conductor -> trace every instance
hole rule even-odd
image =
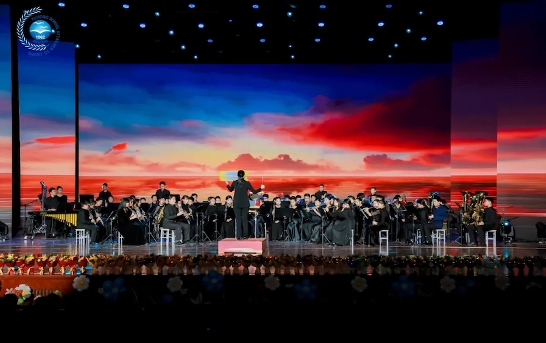
[[[238,179],[234,181],[231,185],[226,180],[226,186],[230,193],[234,191],[233,202],[233,206],[235,214],[235,228],[237,239],[247,239],[249,235],[249,228],[248,217],[250,204],[248,196],[249,191],[255,194],[260,192],[266,187],[262,184],[260,189],[255,189],[253,188],[250,182],[244,179],[246,173],[242,170],[238,170],[237,175]],[[242,224],[242,230],[240,229]]]

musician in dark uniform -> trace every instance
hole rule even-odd
[[[62,186],[57,186],[57,193],[56,195],[58,199],[59,204],[60,203],[68,203],[67,198],[67,196],[63,194],[63,190]]]
[[[321,208],[321,201],[315,198],[314,206],[309,206],[304,209],[308,212],[309,219],[302,224],[302,231],[303,239],[308,241],[311,239],[312,233],[315,227],[322,225],[322,213],[320,212]]]
[[[49,192],[50,196],[47,197],[44,202],[43,207],[45,211],[52,212],[56,211],[59,205],[59,201],[56,195],[56,188],[49,188]],[[47,224],[46,233],[46,238],[54,238],[57,233],[57,221],[50,217],[46,217],[46,226]]]
[[[225,199],[225,204],[223,212],[224,216],[222,226],[222,236],[225,238],[235,238],[235,213],[233,207],[233,199],[231,195],[227,195]]]
[[[428,214],[429,210],[425,199],[418,199],[415,206],[416,208],[415,212],[412,217],[413,221],[413,225],[415,228],[415,234],[418,229],[423,233],[424,233],[424,227],[429,224],[428,223]],[[422,242],[419,243],[425,243],[426,241]]]
[[[101,192],[99,193],[96,199],[103,199],[104,203],[105,202],[111,203],[109,201],[110,196],[111,197],[113,198],[113,196],[109,190],[108,189],[108,185],[107,183],[103,183]]]
[[[227,180],[225,185],[230,192],[234,191],[233,204],[236,220],[236,234],[238,239],[246,239],[249,235],[249,228],[248,217],[250,204],[248,196],[249,191],[255,194],[259,193],[266,187],[263,185],[257,189],[253,188],[250,182],[244,179],[246,173],[242,170],[238,170],[237,175],[238,179],[234,181],[231,186]]]
[[[289,223],[287,224],[287,228],[292,240],[297,241],[301,240],[300,232],[303,219],[303,209],[298,204],[297,197],[291,197],[290,200],[291,217]]]
[[[385,201],[376,198],[372,204],[374,210],[368,210],[367,213],[370,214],[371,220],[371,224],[368,229],[370,230],[370,245],[374,245],[377,244],[379,236],[379,231],[389,229],[389,214],[385,207]]]
[[[483,211],[483,218],[478,218],[479,222],[469,225],[468,229],[469,237],[469,246],[474,246],[477,244],[476,239],[476,232],[477,232],[480,246],[486,246],[486,239],[485,232],[496,229],[497,217],[496,210],[492,206],[494,199],[490,197],[485,198],[483,205],[486,207]]]
[[[209,204],[205,211],[206,221],[204,227],[205,233],[209,238],[213,238],[214,233],[220,230],[220,226],[221,222],[219,220],[219,210],[215,204],[216,202],[215,197],[210,196],[208,199]]]
[[[332,224],[328,226],[325,232],[326,238],[335,245],[349,245],[351,236],[351,230],[354,226],[355,220],[353,211],[350,207],[350,201],[346,200],[341,204],[341,208],[338,207],[339,203],[339,199],[334,199],[334,211],[327,213],[333,220]]]
[[[188,242],[190,239],[190,226],[187,222],[177,221],[178,218],[184,215],[184,213],[182,210],[178,210],[176,205],[177,201],[175,196],[170,196],[168,204],[164,207],[164,219],[160,225],[165,228],[172,230],[174,230],[176,244],[182,244]]]
[[[159,199],[164,198],[168,200],[170,197],[170,191],[165,188],[166,187],[166,183],[163,181],[162,180],[159,184],[160,188],[158,190],[157,189],[155,194],[158,200]]]
[[[319,186],[319,190],[314,194],[316,199],[318,199],[322,201],[323,197],[326,196],[327,193],[324,188],[324,184],[320,184]]]
[[[98,231],[98,227],[95,219],[91,219],[92,215],[89,210],[90,208],[90,204],[87,200],[81,204],[81,208],[78,212],[77,217],[77,229],[84,229],[89,232],[90,236],[90,243],[97,243]]]

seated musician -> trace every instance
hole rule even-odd
[[[275,241],[281,239],[283,233],[284,225],[284,219],[279,213],[278,209],[280,209],[282,201],[280,197],[276,197],[272,200],[274,202],[271,215],[272,221],[270,235],[270,240]],[[277,214],[276,212],[277,209]]]
[[[355,236],[356,244],[365,244],[365,236],[366,230],[365,221],[366,217],[363,211],[363,198],[364,198],[361,192],[354,201],[354,207],[353,207],[355,218]]]
[[[432,197],[432,210],[431,208],[432,214],[428,215],[429,222],[424,225],[423,229],[425,237],[425,245],[431,245],[432,243],[431,235],[433,231],[443,228],[443,222],[447,216],[447,210],[445,206],[441,206],[441,200],[438,196]]]
[[[164,207],[166,203],[166,199],[164,198],[160,198],[157,204],[150,213],[152,220],[152,224],[155,225],[160,225],[164,215],[164,213],[163,212],[160,216],[160,212],[164,210]]]
[[[469,237],[469,246],[476,246],[477,244],[476,238],[478,239],[481,246],[485,246],[486,244],[485,239],[486,241],[485,231],[496,230],[497,216],[496,210],[492,206],[494,199],[490,197],[485,198],[483,205],[486,207],[483,211],[483,217],[479,217],[473,216],[475,221],[473,224],[469,225],[468,229]],[[478,237],[476,237],[476,233],[477,232]]]
[[[290,203],[289,207],[291,210],[291,216],[287,225],[288,232],[292,240],[297,241],[301,240],[301,228],[303,217],[302,208],[298,205],[298,201],[297,197],[290,197]]]
[[[412,215],[412,223],[410,224],[408,222],[407,230],[408,228],[408,235],[412,235],[409,232],[409,226],[411,224],[413,230],[413,234],[416,234],[418,229],[424,232],[424,228],[428,222],[428,215],[429,209],[428,211],[427,203],[425,199],[417,199],[415,205],[415,209]],[[419,243],[426,243],[426,241],[422,241],[424,242]]]
[[[222,237],[227,238],[235,238],[235,212],[233,206],[233,197],[230,195],[226,196],[225,205],[223,212],[224,217],[223,220],[221,233]]]
[[[182,207],[178,209],[176,198],[175,196],[171,195],[168,202],[165,206],[164,211],[164,217],[161,226],[174,231],[174,237],[176,244],[180,245],[185,243],[190,240],[190,223],[183,221],[177,221],[182,218],[186,221],[188,213],[183,210]]]
[[[204,227],[205,233],[209,238],[214,237],[214,234],[219,231],[220,227],[219,226],[219,212],[216,206],[216,202],[215,197],[210,196],[212,197],[208,197],[208,202],[209,204],[205,211],[205,215],[206,219]]]
[[[90,243],[98,245],[98,226],[96,220],[90,210],[90,202],[86,201],[81,204],[81,208],[78,212],[77,217],[77,229],[85,229],[89,233],[90,237]]]
[[[327,228],[325,232],[326,238],[334,245],[349,245],[351,236],[351,230],[354,226],[354,214],[350,207],[350,202],[346,200],[342,202],[336,198],[333,202],[333,211],[328,212],[328,216],[332,219],[332,223]]]
[[[393,198],[389,209],[391,218],[393,218],[392,223],[391,221],[392,231],[395,233],[396,241],[400,242],[403,241],[407,242],[409,239],[407,236],[406,228],[405,227],[406,219],[405,214],[406,210],[400,201],[400,195],[395,195]]]
[[[59,203],[58,197],[56,195],[56,188],[51,188],[48,190],[50,195],[45,199],[43,206],[45,211],[53,212],[57,210]],[[47,227],[46,230],[46,238],[55,238],[57,234],[58,224],[56,220],[51,217],[46,217],[46,223]]]
[[[131,203],[129,198],[123,198],[120,203],[117,213],[118,223],[118,229],[119,233],[123,236],[124,240],[124,244],[131,245],[142,245],[146,243],[145,231],[144,227],[140,223],[137,214],[131,208]]]
[[[367,228],[370,232],[370,237],[369,244],[373,246],[373,245],[377,244],[379,236],[379,231],[383,230],[387,230],[389,227],[389,214],[385,207],[385,203],[382,199],[375,198],[372,204],[373,211],[367,209],[367,213],[371,216],[371,225]]]
[[[62,186],[57,186],[57,193],[56,195],[58,199],[59,204],[60,203],[68,203],[67,198],[67,196],[63,194],[63,190]]]
[[[322,222],[321,201],[315,198],[314,206],[309,206],[305,208],[309,215],[309,219],[302,224],[302,229],[303,239],[307,241],[311,239],[313,231],[316,229],[320,229]]]

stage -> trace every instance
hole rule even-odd
[[[348,246],[337,246],[323,245],[304,242],[270,242],[266,241],[263,254],[273,256],[286,255],[305,255],[343,257],[354,255],[363,255],[386,254],[385,247],[381,252],[379,246],[369,247],[360,245]],[[75,238],[61,239],[46,239],[40,235],[33,240],[26,239],[22,236],[17,236],[12,239],[0,243],[0,253],[11,253],[20,255],[33,254],[78,254]],[[453,256],[474,255],[492,255],[492,247],[487,254],[485,247],[463,247],[455,242],[447,242],[445,248],[438,249],[431,246],[411,246],[394,243],[389,243],[388,256],[407,256],[411,255],[420,256],[447,255]],[[515,258],[533,256],[546,256],[546,244],[539,244],[535,242],[517,242],[507,248],[498,243],[495,254]],[[168,250],[169,255],[205,255],[218,254],[218,242],[201,242],[199,243],[191,243],[179,246],[175,244],[174,251]],[[153,254],[160,255],[161,251],[159,242],[140,246],[132,246],[124,245],[121,250],[123,254],[140,256]],[[118,248],[109,244],[104,244],[97,248],[90,247],[89,254],[118,254]]]

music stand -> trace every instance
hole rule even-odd
[[[285,241],[289,241],[291,240],[291,236],[289,234],[287,230],[287,222],[288,220],[293,218],[293,212],[290,208],[286,208],[280,207],[282,208],[275,209],[275,216],[274,220],[283,220],[283,233],[284,239]]]
[[[68,211],[72,211],[74,208],[75,203],[58,203],[58,205],[56,211],[57,213],[61,213],[64,215],[63,222],[63,228],[62,228],[65,235],[67,235],[66,230],[67,232],[67,213]]]
[[[195,209],[196,227],[197,231],[201,230],[199,234],[202,242],[211,242],[210,238],[206,233],[204,229],[204,219],[209,203],[207,202],[200,202],[202,203],[198,203],[194,204]]]
[[[324,240],[325,240],[329,243],[327,244],[332,244],[332,243],[326,236],[325,230],[327,226],[328,222],[327,220],[328,216],[327,212],[324,208],[320,208],[319,210],[321,213],[322,214],[321,219],[321,229],[320,227],[321,233],[321,244],[324,245]]]
[[[222,223],[224,223],[223,218],[227,217],[226,216],[226,209],[225,205],[221,205],[221,203],[219,207],[217,204],[216,209],[216,217],[217,221],[215,223],[215,241],[218,241],[223,238],[219,232],[218,229],[218,220],[222,220]]]
[[[110,212],[106,220],[107,226],[107,230],[109,225],[109,233],[103,240],[100,244],[101,245],[102,245],[107,242],[110,242],[111,245],[114,245],[114,241],[113,228],[113,222],[115,219],[117,211],[114,211]]]

